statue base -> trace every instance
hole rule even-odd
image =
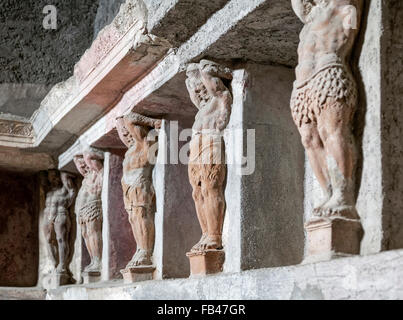
[[[189,252],[186,254],[189,259],[190,264],[191,276],[202,276],[219,273],[223,271],[223,266],[225,259],[225,250],[205,250],[207,251],[195,252]]]
[[[337,217],[315,217],[305,224],[305,229],[307,233],[307,245],[306,256],[302,264],[312,263],[322,261],[326,261],[337,258],[351,256],[360,254],[360,245],[363,235],[363,229],[360,220],[352,219],[347,219],[343,217],[335,216]]]
[[[153,274],[155,270],[155,267],[151,265],[152,266],[140,266],[128,268],[124,269],[120,271],[123,277],[124,281],[124,283],[131,283],[145,281],[152,280],[153,278]]]
[[[43,285],[45,289],[55,289],[61,286],[66,285],[72,284],[71,278],[69,274],[67,273],[62,273],[52,272],[52,273],[48,275],[44,278]]]
[[[101,272],[97,271],[84,271],[86,272],[82,272],[83,282],[85,284],[89,284],[99,282],[101,279]]]

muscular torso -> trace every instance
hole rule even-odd
[[[44,213],[50,218],[56,216],[60,214],[68,214],[68,209],[70,202],[70,197],[67,191],[64,187],[60,187],[62,188],[52,190],[47,193],[46,198]]]
[[[195,118],[195,121],[192,129],[193,129],[194,134],[201,133],[204,131],[212,133],[219,133],[224,130],[227,125],[229,121],[230,115],[230,110],[232,103],[232,98],[230,92],[224,92],[221,97],[214,97],[209,101],[201,105],[201,107]]]
[[[298,50],[299,64],[296,69],[297,82],[301,83],[308,80],[318,72],[329,66],[346,65],[346,59],[350,53],[354,42],[355,34],[354,30],[349,29],[345,29],[343,25],[346,14],[343,10],[344,6],[329,5],[325,8],[315,7],[311,13],[311,17],[310,21],[306,23],[300,35],[300,42]]]
[[[101,199],[103,171],[102,170],[98,172],[94,171],[90,171],[85,177],[82,183],[82,187],[81,187],[77,197],[77,202],[82,206],[93,201]]]
[[[148,173],[152,172],[153,165],[150,164],[149,159],[149,154],[150,148],[158,141],[148,141],[146,136],[143,138],[133,138],[133,142],[126,153],[123,163],[123,177],[122,181],[126,184],[131,185],[135,185],[139,180],[146,179],[150,178]],[[137,137],[141,137],[141,134],[138,134]]]

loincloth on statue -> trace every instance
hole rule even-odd
[[[190,145],[190,155],[188,169],[189,177],[192,184],[197,184],[200,182],[206,182],[220,185],[224,182],[226,173],[225,154],[225,144],[223,138],[220,134],[199,134],[193,136]]]
[[[58,221],[63,220],[67,217],[68,219],[69,215],[69,211],[68,210],[63,208],[64,209],[60,209],[56,212],[52,214],[48,214],[47,213],[46,218],[48,222],[49,223],[55,224],[53,223],[58,222],[60,222]]]
[[[147,167],[134,169],[124,173],[121,181],[125,203],[125,209],[128,211],[132,210],[132,208],[139,207],[152,208],[155,203],[155,191],[152,182],[152,166]]]
[[[303,124],[313,123],[317,123],[317,118],[327,106],[326,102],[328,98],[333,98],[339,101],[344,101],[339,105],[351,110],[351,117],[354,114],[357,103],[357,90],[356,83],[351,73],[341,66],[336,65],[324,68],[302,84],[298,85],[294,84],[294,88],[291,99],[291,110],[294,121],[299,127]]]
[[[79,213],[78,221],[80,225],[83,225],[89,222],[97,220],[102,220],[102,203],[100,199],[96,200],[94,200],[85,204],[80,208]]]

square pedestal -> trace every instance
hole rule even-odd
[[[154,279],[153,278],[153,274],[155,270],[155,266],[138,266],[140,267],[127,268],[120,271],[123,276],[124,282],[125,283],[131,283],[145,281]]]
[[[101,279],[101,272],[96,272],[93,271],[89,272],[84,272],[82,273],[83,281],[84,284],[87,284],[99,282]]]
[[[191,276],[201,276],[205,275],[218,273],[222,272],[225,259],[225,252],[222,250],[208,250],[201,252],[190,252],[186,254],[189,259],[191,272]]]
[[[330,260],[335,258],[356,255],[360,254],[360,245],[363,235],[363,231],[360,220],[354,220],[338,217],[324,218],[318,217],[310,220],[305,226],[307,234],[307,244],[306,257],[303,262],[303,264]]]
[[[46,290],[47,289],[55,289],[61,286],[71,284],[71,278],[69,274],[67,273],[58,273],[54,272],[44,277],[43,285]]]

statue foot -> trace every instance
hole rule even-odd
[[[360,218],[354,204],[346,204],[345,202],[335,198],[331,198],[328,202],[314,210],[313,214],[317,217],[342,217],[348,219],[352,219],[359,220]]]
[[[84,271],[87,272],[100,272],[101,268],[101,262],[99,258],[94,258],[92,262],[86,267]]]
[[[213,250],[219,250],[223,249],[221,236],[206,236],[204,240],[202,242],[200,246],[200,251]]]
[[[330,200],[331,199],[330,196],[328,196],[323,199],[322,200],[320,205],[318,205],[315,209],[314,207],[313,214],[316,215],[320,215],[320,214],[322,211],[324,207]]]
[[[68,272],[66,267],[64,265],[60,264],[59,264],[56,269],[56,273],[60,274],[64,274]]]
[[[192,247],[191,252],[198,252],[202,251],[202,248],[201,247],[204,242],[208,236],[208,234],[206,233],[204,233],[198,243]]]
[[[151,256],[147,250],[140,250],[142,249],[138,250],[132,259],[126,267],[127,268],[131,268],[141,266],[148,266],[152,265]]]
[[[91,261],[89,265],[88,265],[84,268],[84,272],[88,272],[90,268],[91,270],[93,263],[93,261]]]

